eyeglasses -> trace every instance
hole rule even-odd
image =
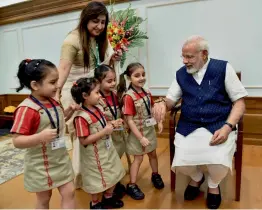
[[[182,59],[191,60],[195,59],[197,54],[200,52],[202,52],[202,50],[199,50],[199,51],[194,54],[196,55],[182,55],[180,56]]]
[[[184,55],[186,56],[181,55],[180,57],[184,60],[184,59],[188,60],[192,60],[197,56],[193,55]]]

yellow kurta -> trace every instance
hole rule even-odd
[[[84,68],[84,64],[82,48],[79,39],[79,34],[77,30],[73,30],[75,31],[70,32],[67,36],[63,43],[61,50],[61,54],[60,59],[62,60],[66,60],[72,62],[72,66],[68,77],[64,86],[63,85],[62,96],[61,101],[65,109],[66,108],[73,102],[70,91],[71,88],[73,83],[74,82],[80,78],[85,77],[93,77],[94,75],[94,70],[96,66],[94,59],[93,61],[93,57],[90,52],[90,54],[89,59],[90,57],[90,63],[88,69]],[[112,56],[114,53],[113,49],[110,44],[109,42],[108,44],[108,49],[106,50],[105,57],[104,61],[100,64],[109,64]],[[115,70],[117,75],[117,79],[120,74],[119,62],[115,62],[114,67],[115,65]],[[96,51],[96,42],[94,38],[91,38],[91,48],[92,48],[95,53]]]
[[[62,104],[65,109],[74,102],[71,95],[71,88],[73,83],[80,78],[85,77],[94,77],[95,62],[92,55],[90,55],[90,64],[89,68],[84,69],[84,64],[82,48],[79,39],[79,34],[77,30],[74,30],[69,33],[65,39],[62,46],[60,60],[66,60],[72,62],[72,66],[70,72],[61,92],[62,96],[61,101]],[[80,174],[80,146],[78,138],[76,138],[74,130],[73,121],[74,116],[66,122],[67,127],[73,142],[73,159],[72,157],[73,166],[76,177]],[[109,64],[110,60],[114,53],[114,51],[109,42],[108,47],[105,54],[105,58],[102,64]],[[115,62],[114,65],[116,74],[118,79],[121,73],[120,62]],[[95,53],[96,47],[96,42],[94,38],[91,38],[91,46]],[[81,183],[77,183],[79,181],[76,181],[76,187],[81,187]]]

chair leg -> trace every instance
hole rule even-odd
[[[240,201],[241,185],[242,169],[242,153],[243,147],[241,143],[240,145],[238,145],[237,151],[235,157],[235,162],[236,178],[235,195],[235,199],[236,201]]]
[[[176,174],[171,170],[170,176],[171,178],[171,191],[174,191],[176,186]]]
[[[235,167],[236,173],[235,194],[235,199],[236,201],[240,201],[240,197],[241,185],[242,169],[242,157],[238,158],[239,157],[235,157]]]

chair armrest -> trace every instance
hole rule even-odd
[[[173,114],[175,114],[176,116],[176,114],[181,108],[181,103],[177,104],[176,106],[172,107],[170,115]]]
[[[172,108],[169,115],[169,135],[170,143],[174,141],[174,136],[175,132],[176,122],[175,120],[177,112],[181,109],[181,104],[178,104]]]

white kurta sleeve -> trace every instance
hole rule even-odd
[[[180,99],[182,95],[182,91],[178,83],[177,84],[177,80],[176,77],[175,77],[169,89],[168,90],[166,97],[167,98],[175,102],[175,103]]]
[[[242,83],[240,81],[235,71],[231,65],[232,64],[227,63],[225,81],[225,87],[228,94],[232,102],[233,102],[248,95],[248,94]]]

